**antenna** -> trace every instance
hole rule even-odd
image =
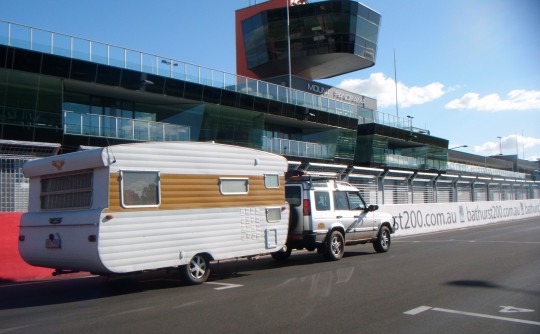
[[[113,159],[111,164],[113,164],[117,161],[116,160],[114,153],[112,149],[112,147],[109,142],[108,137],[105,137],[105,138],[107,142],[107,152],[108,154],[110,150],[110,154],[111,154]],[[111,162],[110,155],[108,160],[110,162]]]
[[[522,129],[522,137],[521,135],[522,141],[522,159],[525,160],[525,145],[524,141],[525,143],[523,131]]]

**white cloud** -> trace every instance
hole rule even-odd
[[[530,90],[512,90],[507,94],[507,99],[503,99],[497,94],[492,94],[482,97],[477,93],[467,93],[462,98],[453,100],[445,105],[445,108],[450,109],[470,109],[486,111],[491,111],[528,110],[536,110],[540,109],[540,91]]]
[[[520,135],[510,135],[501,138],[500,141],[492,141],[486,142],[480,145],[474,146],[474,152],[487,155],[497,155],[501,153],[501,151],[503,155],[515,155],[517,152],[521,159],[524,149],[526,155],[528,149],[540,148],[540,138],[529,137],[525,137]],[[534,156],[526,156],[527,160],[534,160]]]
[[[347,79],[341,82],[338,86],[339,88],[377,99],[378,107],[384,107],[393,106],[396,102],[396,88],[395,81],[391,78],[386,77],[384,73],[372,73],[368,79]],[[445,94],[444,85],[437,82],[421,87],[415,86],[409,87],[399,81],[397,86],[398,96],[398,102],[399,106],[405,108],[410,106],[423,104],[437,99]]]

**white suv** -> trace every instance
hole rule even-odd
[[[280,251],[272,254],[275,259],[284,260],[290,256],[292,249],[306,249],[310,251],[318,250],[318,252],[325,255],[331,260],[338,260],[343,257],[345,245],[372,243],[376,252],[385,252],[389,250],[391,239],[391,235],[395,230],[395,220],[390,214],[378,212],[378,205],[367,206],[358,189],[348,184],[328,177],[308,176],[301,175],[289,178],[285,185],[286,199],[290,205],[289,232],[286,247]]]

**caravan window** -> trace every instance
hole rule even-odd
[[[127,208],[132,207],[157,207],[160,203],[160,176],[158,171],[121,171],[121,192],[122,206]]]
[[[220,190],[221,194],[226,195],[240,195],[247,194],[249,190],[249,178],[219,178],[219,182]]]
[[[280,222],[281,220],[281,208],[266,208],[266,219],[268,223],[273,223]]]
[[[265,174],[264,177],[265,187],[268,188],[279,188],[279,175],[275,174]]]
[[[46,210],[71,209],[79,209],[90,208],[92,203],[92,193],[93,173],[92,169],[80,172],[65,175],[58,175],[50,177],[41,178],[41,209]]]

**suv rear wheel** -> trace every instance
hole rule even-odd
[[[339,260],[343,257],[344,253],[344,248],[345,244],[343,234],[338,231],[332,231],[327,241],[326,250],[326,254],[327,258],[333,261]]]

